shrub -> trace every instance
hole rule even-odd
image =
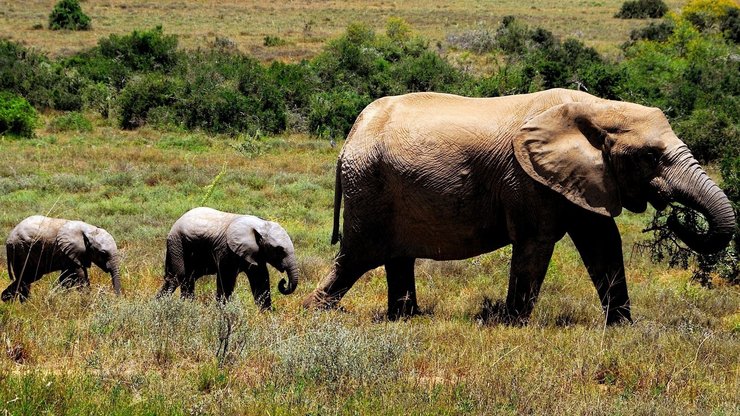
[[[49,29],[54,30],[59,30],[63,29],[70,30],[89,30],[91,27],[90,19],[82,10],[78,0],[61,0],[57,2],[49,16]]]
[[[154,108],[172,106],[180,95],[182,88],[180,81],[157,73],[150,73],[132,79],[121,92],[117,100],[119,125],[126,130],[139,127],[146,123],[149,110]]]
[[[497,28],[495,37],[498,49],[510,55],[523,55],[527,49],[527,40],[529,37],[529,32],[528,27],[513,16],[505,16],[502,21],[501,25]]]
[[[740,149],[740,128],[729,116],[715,108],[696,109],[687,119],[682,120],[675,124],[675,131],[689,147],[696,158],[703,163],[716,161],[721,159],[728,149]]]
[[[682,17],[690,22],[701,31],[720,28],[723,24],[733,26],[732,20],[737,18],[737,13],[740,8],[735,0],[692,0],[682,8]]]
[[[192,53],[180,68],[184,81],[184,90],[178,105],[184,124],[190,128],[199,128],[209,132],[234,134],[242,132],[254,133],[258,132],[275,133],[283,131],[286,125],[286,107],[280,91],[271,81],[264,67],[254,59],[234,51],[212,50]]]
[[[12,92],[25,98],[36,108],[50,108],[67,111],[78,110],[82,107],[80,92],[89,81],[74,70],[69,70],[58,63],[50,60],[33,50],[28,49],[17,43],[6,40],[0,40],[0,89]]]
[[[658,23],[652,22],[644,27],[635,29],[630,32],[630,41],[623,46],[623,49],[629,46],[633,43],[639,40],[645,40],[662,42],[667,40],[672,35],[675,28],[675,24],[673,20],[664,20]]]
[[[52,132],[65,132],[69,131],[84,132],[88,132],[92,131],[92,123],[82,114],[78,112],[70,112],[57,117],[48,125],[48,130]]]
[[[0,135],[8,134],[23,137],[32,137],[34,128],[38,120],[38,116],[34,108],[23,98],[10,93],[0,91]]]
[[[627,1],[623,3],[619,12],[613,17],[625,19],[662,18],[668,11],[668,6],[661,0],[636,0],[632,1]]]
[[[490,52],[496,49],[496,43],[494,34],[486,29],[476,29],[467,31],[457,34],[453,34],[447,35],[446,39],[449,44],[456,48],[471,51],[480,54]]]
[[[360,95],[353,91],[349,90],[331,90],[333,91],[319,93],[313,96],[311,100],[309,116],[309,127],[311,132],[324,137],[345,137],[349,132],[356,118],[364,107],[371,102],[371,97]]]
[[[274,47],[286,45],[289,42],[277,36],[275,36],[268,35],[263,38],[263,45],[267,47]]]
[[[455,92],[460,86],[460,82],[463,78],[461,72],[456,69],[447,61],[443,59],[437,54],[431,51],[426,51],[417,57],[409,57],[401,60],[391,69],[391,76],[394,81],[399,83],[404,92],[434,91],[443,92]]]
[[[140,31],[134,31],[129,35],[120,36],[114,34],[99,40],[97,49],[102,56],[109,59],[134,71],[170,71],[177,63],[177,35],[164,35],[161,25],[150,30]]]
[[[720,23],[720,29],[725,37],[736,44],[740,42],[740,8],[729,8],[726,15],[722,19]]]

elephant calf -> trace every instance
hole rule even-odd
[[[12,282],[2,293],[2,301],[9,301],[19,296],[22,302],[28,298],[31,284],[39,279],[45,274],[55,271],[61,271],[59,282],[63,287],[89,286],[88,269],[92,262],[106,272],[111,274],[113,286],[116,294],[120,294],[119,256],[115,240],[107,231],[84,222],[38,216],[29,217],[20,222],[11,232],[6,242],[8,272]]]
[[[194,281],[204,275],[217,274],[217,299],[222,302],[228,300],[234,289],[237,275],[241,272],[246,272],[256,304],[263,309],[268,309],[271,305],[269,281],[268,263],[280,271],[288,274],[288,282],[283,278],[279,284],[279,291],[284,294],[291,294],[298,285],[298,269],[292,241],[286,231],[277,223],[264,220],[254,216],[228,213],[205,207],[191,209],[175,222],[167,238],[167,246],[164,283],[157,296],[170,295],[179,285],[182,298],[194,297]]]

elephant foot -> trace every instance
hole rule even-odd
[[[18,286],[17,282],[13,282],[9,287],[4,290],[0,296],[0,299],[4,302],[13,302],[16,298],[22,302],[24,302],[28,299],[30,291],[30,287],[23,285]]]
[[[416,302],[410,299],[402,300],[397,302],[391,307],[389,307],[387,314],[388,320],[393,321],[409,318],[418,315],[422,313]]]
[[[338,309],[339,297],[331,296],[326,293],[322,291],[316,290],[306,297],[302,303],[303,308],[307,309],[322,310]]]
[[[486,297],[483,302],[482,309],[473,318],[481,325],[498,325],[521,326],[527,325],[529,321],[529,314],[525,314],[512,312],[511,308],[507,307],[506,303],[502,301],[493,301]]]
[[[605,311],[606,325],[609,326],[613,326],[629,324],[633,323],[629,307],[620,307],[611,309]]]

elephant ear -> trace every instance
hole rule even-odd
[[[83,230],[85,224],[78,221],[69,221],[59,229],[56,240],[57,247],[66,257],[79,267],[90,267],[90,260],[87,254],[87,249],[90,243]]]
[[[609,151],[613,141],[601,126],[598,120],[608,118],[608,113],[614,111],[609,104],[570,102],[555,106],[527,121],[513,140],[513,146],[515,157],[523,169],[530,177],[554,190],[575,204],[590,211],[607,216],[618,216],[622,210],[617,183],[607,162]]]
[[[227,228],[226,233],[226,238],[229,249],[253,266],[258,264],[256,257],[259,252],[260,247],[259,243],[262,238],[254,222],[248,217],[239,217],[232,221]]]

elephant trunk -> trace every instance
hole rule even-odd
[[[278,288],[281,293],[286,295],[293,293],[296,288],[298,284],[298,276],[299,272],[296,258],[294,253],[286,257],[282,264],[283,269],[286,271],[288,278],[286,287],[286,279],[281,279],[279,283]]]
[[[120,269],[119,258],[116,254],[110,261],[108,266],[108,270],[111,275],[112,283],[116,295],[121,295],[120,273]]]
[[[723,192],[709,177],[701,168],[686,146],[681,146],[666,155],[666,167],[665,177],[668,189],[662,189],[673,200],[703,214],[709,226],[706,232],[699,231],[682,223],[674,216],[669,217],[667,224],[670,230],[692,250],[702,254],[710,254],[722,250],[730,241],[735,231],[735,217],[733,208],[729,200]]]

